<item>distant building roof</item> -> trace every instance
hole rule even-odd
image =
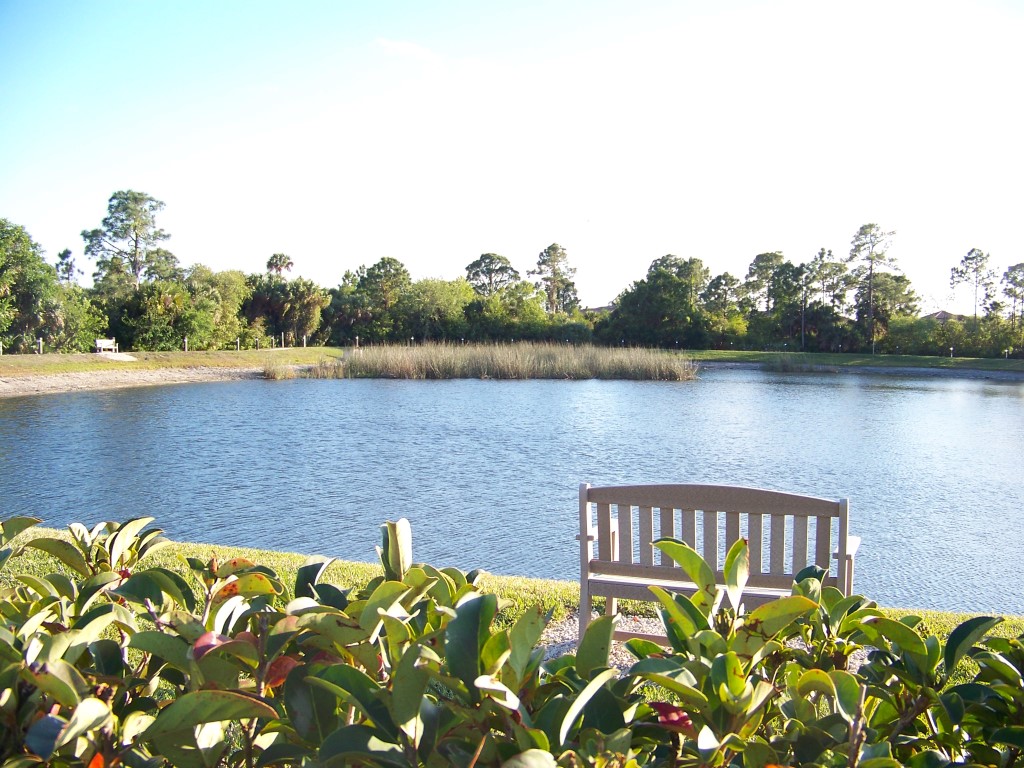
[[[955,320],[961,322],[965,320],[967,316],[952,313],[942,310],[941,310],[931,314],[926,315],[924,319],[933,319],[941,323],[944,323],[951,320]]]

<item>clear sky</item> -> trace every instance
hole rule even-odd
[[[972,309],[968,288],[949,291],[949,271],[972,246],[990,253],[997,272],[1024,260],[1024,2],[865,2],[462,1],[0,0],[0,216],[24,226],[50,258],[70,247],[89,276],[80,231],[99,226],[113,191],[135,188],[167,203],[159,221],[182,264],[260,272],[274,251],[292,256],[296,273],[333,287],[347,270],[392,255],[419,277],[457,278],[484,251],[506,255],[523,274],[552,241],[566,247],[584,306],[606,305],[663,254],[701,258],[711,270],[743,276],[756,253],[779,250],[799,264],[824,247],[845,256],[854,231],[869,221],[896,232],[890,251],[922,297],[922,311]]]

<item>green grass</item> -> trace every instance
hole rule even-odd
[[[265,350],[174,352],[130,352],[135,361],[110,360],[99,354],[46,354],[0,355],[0,376],[11,377],[97,371],[208,367],[223,368],[264,368],[269,364],[284,366],[294,365],[311,366],[321,361],[341,358],[342,349],[327,347],[310,347]]]
[[[525,343],[515,344],[466,345],[441,343],[412,346],[383,346],[369,347],[347,354],[344,360],[314,367],[307,375],[324,378],[464,379],[598,379],[684,381],[695,378],[696,370],[687,357],[661,350]]]
[[[775,352],[731,350],[689,350],[684,353],[695,362],[750,363],[781,370],[780,359],[793,370],[837,369],[859,367],[884,368],[935,368],[951,370],[961,370],[1006,371],[1024,373],[1024,359],[977,358],[876,354]]]

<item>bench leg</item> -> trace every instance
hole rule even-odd
[[[618,599],[611,597],[606,597],[606,602],[605,615],[615,615],[618,611]]]
[[[592,607],[592,597],[584,586],[581,590],[581,595],[579,611],[579,629],[578,642],[582,640],[591,619]]]

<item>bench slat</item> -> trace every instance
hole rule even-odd
[[[702,516],[703,526],[703,551],[701,554],[713,570],[718,570],[720,565],[718,561],[718,544],[719,540],[718,521],[718,513],[705,511]]]
[[[774,574],[785,572],[786,537],[785,532],[785,516],[781,514],[771,514],[770,537],[770,557],[769,572]]]
[[[675,537],[674,512],[671,507],[661,507],[659,511],[660,521],[660,537]],[[659,563],[663,565],[674,565],[673,561],[664,553],[660,553],[659,559]]]
[[[829,568],[831,559],[832,548],[831,543],[831,525],[829,520],[819,518],[815,522],[816,527],[815,546],[815,564],[825,568]]]
[[[598,557],[602,560],[612,560],[611,524],[610,517],[610,505],[607,503],[598,503],[597,508],[598,538]]]
[[[762,548],[763,539],[762,520],[763,515],[752,513],[748,515],[748,540],[750,560],[750,572],[752,576],[760,575],[763,571]]]
[[[641,564],[650,566],[653,565],[653,556],[654,550],[652,546],[653,536],[653,509],[648,506],[641,506],[638,511],[639,545],[639,559]]]
[[[617,559],[622,562],[633,563],[633,545],[632,506],[620,504],[617,507],[618,535],[618,550]]]
[[[804,517],[793,519],[792,573],[796,573],[803,569],[807,564],[807,551],[808,518]]]

